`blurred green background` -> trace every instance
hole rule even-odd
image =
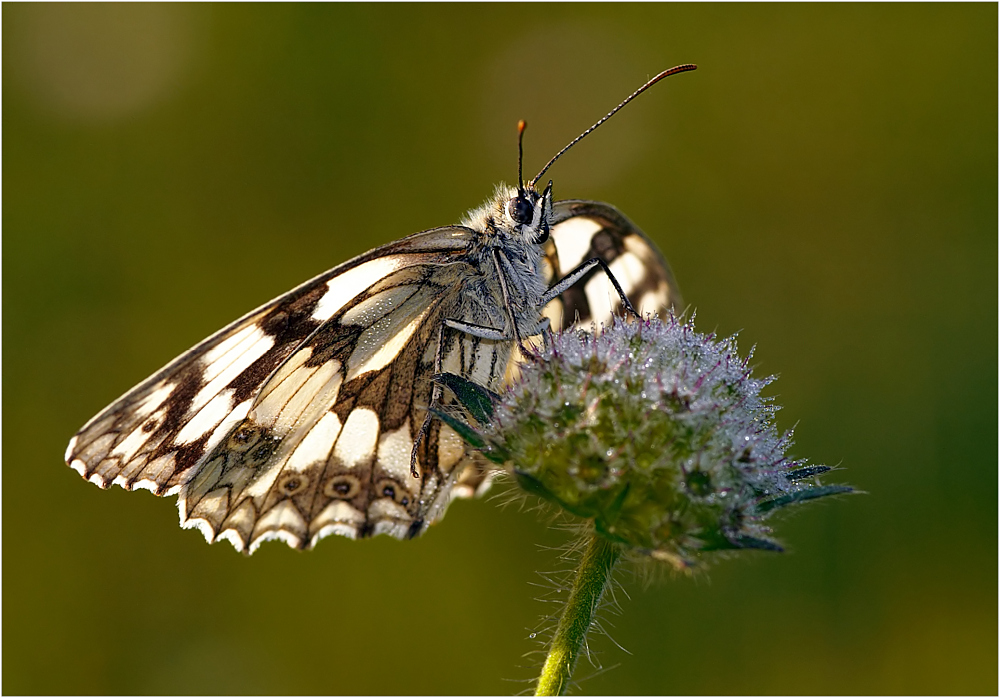
[[[417,541],[328,539],[308,554],[270,543],[249,559],[178,528],[174,501],[87,484],[61,462],[67,439],[93,414],[175,355],[247,310],[357,253],[422,229],[454,222],[516,173],[516,120],[527,119],[525,171],[534,173],[553,153],[658,70],[688,61],[700,69],[656,86],[551,169],[557,196],[613,202],[663,247],[702,331],[739,332],[744,351],[756,343],[758,372],[778,374],[779,427],[798,426],[795,454],[844,468],[828,482],[849,482],[870,494],[812,505],[776,523],[789,554],[752,554],[719,564],[706,576],[656,581],[622,575],[621,614],[608,616],[612,639],[593,637],[594,663],[581,662],[579,691],[592,694],[815,693],[997,693],[997,5],[117,5],[8,5],[3,6],[3,693],[508,694],[525,690],[536,672],[545,587],[539,574],[563,567],[552,548],[567,539],[541,516],[488,501],[457,502],[439,525]]]

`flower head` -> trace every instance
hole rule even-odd
[[[720,339],[696,332],[692,323],[671,317],[627,323],[618,320],[594,333],[570,331],[554,336],[503,395],[483,401],[481,391],[454,376],[446,382],[482,427],[477,433],[466,426],[466,436],[496,462],[503,462],[522,487],[577,516],[592,520],[599,535],[685,568],[703,560],[712,551],[752,548],[781,550],[764,521],[776,508],[821,496],[850,491],[849,487],[820,485],[816,476],[830,469],[787,457],[792,432],[779,433],[773,421],[778,407],[760,393],[774,378],[754,378],[747,358],[738,357],[735,337]]]

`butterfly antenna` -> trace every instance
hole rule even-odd
[[[522,195],[524,190],[523,183],[522,171],[523,155],[523,136],[526,126],[526,121],[522,120],[519,120],[518,125],[518,186],[518,190]]]
[[[553,157],[528,185],[533,187],[555,161],[564,153],[610,118],[627,104],[639,95],[664,78],[680,73],[694,70],[698,67],[693,64],[683,64],[664,71],[655,76],[628,97],[606,115],[568,144]]]

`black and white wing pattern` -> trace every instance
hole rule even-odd
[[[461,317],[461,288],[470,271],[463,258],[476,232],[458,225],[419,233],[349,261],[249,313],[189,350],[97,415],[72,438],[65,460],[84,477],[105,489],[115,483],[127,489],[145,488],[159,495],[178,494],[181,525],[200,528],[209,541],[226,538],[238,549],[251,552],[264,540],[279,538],[296,547],[309,547],[331,532],[356,538],[385,532],[400,537],[414,537],[442,514],[459,473],[469,462],[463,442],[450,428],[435,421],[418,449],[419,479],[410,476],[410,458],[415,436],[426,415],[436,355],[445,369],[486,384],[501,347],[486,348],[480,340],[452,336],[439,348],[443,318]]]
[[[594,258],[604,260],[634,307],[641,314],[654,313],[663,316],[672,308],[681,313],[683,306],[677,285],[669,266],[661,253],[648,237],[616,208],[606,203],[581,200],[563,200],[553,205],[554,222],[550,235],[557,252],[554,266],[557,280],[570,273],[582,263]],[[572,325],[588,331],[593,324],[609,324],[613,315],[621,313],[621,300],[601,267],[595,267],[545,308],[544,314],[551,319],[553,329],[566,329]]]

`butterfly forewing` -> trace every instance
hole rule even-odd
[[[657,248],[642,231],[613,206],[605,203],[581,200],[564,200],[556,203],[553,208],[555,222],[550,235],[557,251],[557,276],[565,275],[587,260],[599,258],[604,260],[634,307],[642,315],[651,313],[663,316],[672,308],[679,312],[683,307],[678,288],[668,264]],[[595,267],[579,281],[550,303],[543,313],[552,319],[554,329],[565,329],[574,325],[585,330],[594,325],[609,324],[613,315],[621,313],[621,300],[601,267]]]

